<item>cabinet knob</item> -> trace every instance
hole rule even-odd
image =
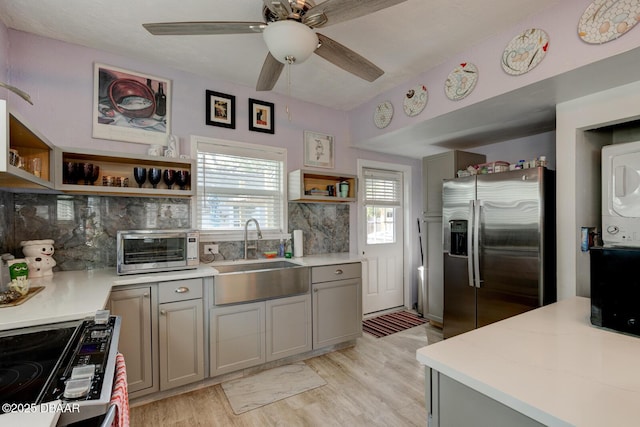
[[[164,316],[165,314],[166,316],[166,310],[160,310],[160,314]]]
[[[314,288],[313,292],[317,293],[318,291],[318,289],[316,288]]]
[[[341,269],[337,269],[335,272],[336,275],[340,275],[343,274],[343,270]]]
[[[150,296],[150,294],[148,293],[144,293],[143,296],[145,298],[149,298]]]
[[[176,288],[174,292],[180,294],[189,292],[189,288],[184,286],[182,287]]]

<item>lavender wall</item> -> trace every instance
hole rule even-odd
[[[411,165],[414,182],[421,182],[421,166],[419,160],[349,148],[350,127],[347,115],[342,112],[289,98],[270,92],[256,92],[251,88],[235,85],[213,78],[207,78],[166,67],[160,64],[142,62],[136,59],[49,39],[18,31],[9,30],[10,46],[11,82],[31,94],[35,105],[17,102],[11,103],[11,108],[16,110],[57,146],[103,149],[129,153],[145,153],[148,146],[140,144],[93,139],[91,122],[93,87],[93,63],[98,62],[135,71],[161,76],[172,80],[172,132],[180,138],[182,153],[189,153],[189,138],[193,135],[284,147],[288,150],[288,171],[303,167],[302,139],[304,129],[335,135],[335,171],[356,174],[356,159],[360,158]],[[205,125],[205,89],[236,95],[236,130]],[[248,97],[275,103],[275,134],[256,133],[248,130]],[[420,215],[422,203],[421,189],[417,185],[412,196],[414,216]],[[350,250],[355,252],[358,228],[350,227]],[[357,211],[351,208],[350,223],[357,224]],[[285,105],[292,111],[291,123],[286,118]]]
[[[548,164],[548,169],[556,170],[555,139],[555,132],[546,132],[540,134],[516,139],[508,141],[479,147],[471,150],[478,153],[485,154],[488,162],[501,161],[506,161],[510,163],[516,163],[520,160],[528,161],[542,156],[546,156]]]
[[[8,31],[4,25],[0,24],[0,81],[8,82],[9,54],[9,42]],[[0,98],[7,99],[6,95],[9,92],[5,89],[0,89]]]
[[[617,40],[598,46],[585,43],[577,36],[577,25],[581,15],[592,0],[568,0],[516,24],[508,30],[484,40],[469,40],[469,48],[463,52],[453,53],[448,60],[416,77],[410,82],[405,82],[373,98],[350,112],[351,122],[359,125],[352,127],[351,143],[358,143],[396,131],[488,99],[578,68],[635,48],[640,47],[640,31],[636,27]],[[514,77],[507,74],[501,69],[500,60],[504,49],[511,39],[528,28],[540,28],[546,31],[550,40],[548,53],[543,61],[534,69],[526,74]],[[403,114],[395,114],[390,126],[382,130],[376,128],[371,119],[375,106],[382,101],[390,100],[397,106],[402,105],[402,100],[407,90],[419,83],[427,85],[429,92],[429,101],[424,111],[418,117],[409,117]],[[476,88],[468,97],[455,102],[446,98],[443,87],[448,75],[461,62],[472,62],[479,68],[479,78]]]

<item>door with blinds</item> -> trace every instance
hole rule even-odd
[[[404,259],[403,249],[404,245],[403,236],[403,176],[402,172],[378,169],[364,168],[362,172],[364,179],[364,196],[362,205],[364,222],[363,227],[364,238],[363,257],[363,313],[367,314],[402,306],[404,297],[403,290],[403,269]]]

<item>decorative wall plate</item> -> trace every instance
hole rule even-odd
[[[549,45],[549,38],[546,32],[540,29],[528,29],[523,32],[511,40],[505,49],[502,56],[502,67],[505,72],[511,75],[519,75],[524,74],[537,66],[545,56]]]
[[[425,107],[428,101],[428,93],[427,89],[425,85],[419,85],[414,88],[409,90],[405,95],[403,102],[403,109],[406,115],[410,117],[418,115]]]
[[[454,68],[454,69],[449,75],[444,86],[446,96],[451,100],[461,100],[471,93],[475,87],[478,77],[478,69],[474,64],[465,62]]]
[[[394,111],[392,103],[389,101],[384,101],[377,106],[374,112],[374,122],[376,126],[381,129],[389,125],[393,116],[393,111]]]
[[[599,44],[608,42],[621,36],[630,30],[638,21],[640,14],[640,0],[594,0],[586,9],[579,21],[578,26],[578,35],[584,41],[591,44]]]

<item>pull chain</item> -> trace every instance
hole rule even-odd
[[[289,100],[291,97],[291,71],[290,73],[291,65],[295,62],[295,58],[291,57],[287,57],[287,62],[286,66],[287,74],[287,96]],[[285,109],[286,108],[287,117],[290,122],[291,122],[291,113],[287,102]]]

